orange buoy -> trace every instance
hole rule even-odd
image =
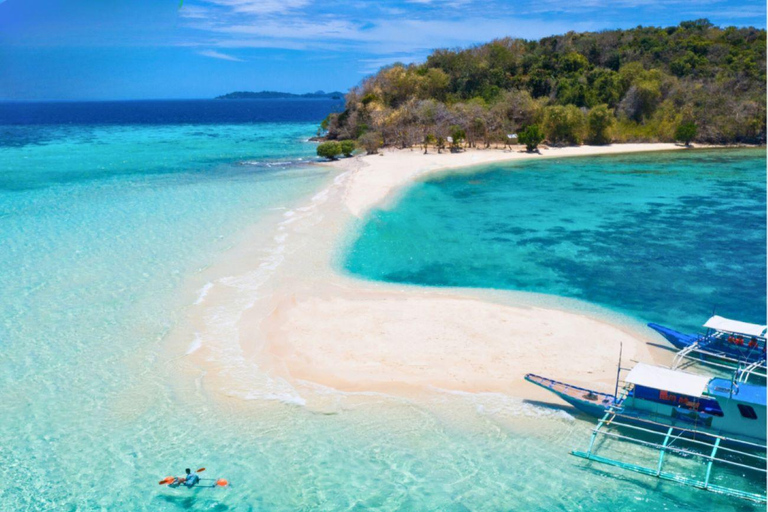
[[[225,479],[219,479],[216,481],[216,485],[219,486],[226,486],[228,485],[228,481]]]

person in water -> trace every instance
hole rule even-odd
[[[199,483],[200,479],[198,475],[191,472],[190,468],[186,468],[185,471],[186,475],[182,477],[176,477],[169,487],[177,487],[183,484],[190,489]]]

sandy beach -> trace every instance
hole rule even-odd
[[[551,400],[549,394],[524,382],[523,375],[532,372],[612,391],[620,343],[626,360],[663,362],[670,354],[647,345],[651,338],[627,323],[609,321],[605,316],[577,313],[525,293],[416,287],[365,281],[344,274],[335,261],[346,240],[372,207],[386,207],[411,183],[434,173],[503,161],[669,150],[679,148],[672,144],[629,144],[607,146],[542,149],[541,154],[488,149],[425,155],[419,150],[384,150],[381,155],[359,156],[327,164],[331,171],[328,186],[304,203],[259,222],[227,256],[200,276],[198,298],[190,310],[190,330],[184,332],[177,350],[185,351],[184,364],[192,373],[204,370],[206,388],[228,396],[247,399],[264,398],[299,404],[313,403],[317,389],[410,396],[442,390],[465,392],[495,392],[526,399]]]

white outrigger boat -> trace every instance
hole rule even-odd
[[[732,379],[714,378],[642,363],[638,363],[627,375],[624,386],[619,390],[618,381],[613,395],[582,388],[529,373],[526,380],[551,391],[576,408],[600,419],[593,431],[586,451],[571,451],[574,456],[726,495],[766,504],[765,482],[766,470],[766,386],[738,381],[736,374]],[[617,440],[658,450],[658,457],[652,467],[601,455],[608,440]],[[725,485],[712,477],[715,464],[743,474],[758,484],[747,490]],[[703,461],[703,478],[692,478],[690,472],[682,473],[666,470],[670,454],[682,459]]]

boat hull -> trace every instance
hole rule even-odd
[[[649,323],[648,326],[660,334],[675,347],[679,349],[684,349],[696,342],[699,338],[699,336],[682,333],[673,329],[654,323]]]
[[[550,391],[580,411],[592,416],[598,417],[602,417],[614,403],[614,396],[583,388],[532,374],[525,375],[525,380]]]
[[[764,350],[759,347],[751,348],[748,346],[731,345],[711,336],[707,337],[682,333],[673,329],[653,323],[649,323],[648,326],[660,334],[676,348],[682,350],[698,342],[701,348],[711,355],[698,353],[694,356],[704,361],[717,361],[726,358],[732,359],[747,364],[765,360],[766,356]]]
[[[639,426],[662,432],[671,427],[683,430],[682,436],[688,438],[704,437],[713,439],[722,436],[721,444],[728,447],[744,449],[754,449],[755,445],[765,446],[765,438],[745,438],[743,442],[732,437],[724,437],[728,434],[715,429],[707,428],[685,420],[681,415],[676,417],[649,413],[633,407],[626,407],[626,399],[615,400],[613,395],[587,389],[533,374],[527,374],[524,379],[549,391],[580,411],[597,418],[603,418],[607,412],[611,411],[625,423],[635,426]]]

